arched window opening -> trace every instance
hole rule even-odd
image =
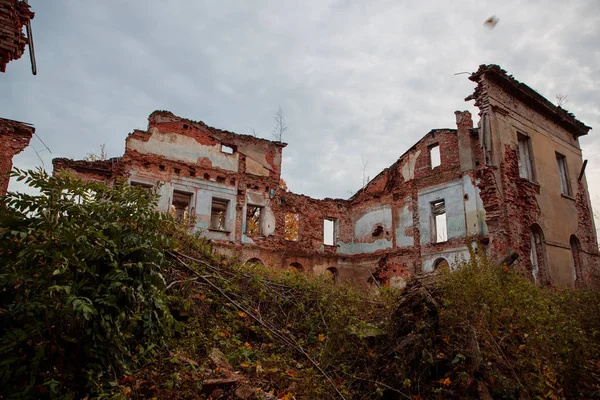
[[[246,264],[255,264],[264,265],[264,263],[258,258],[252,258],[247,261],[246,260]]]
[[[339,274],[338,269],[334,267],[329,267],[331,268],[327,268],[324,272],[324,274],[326,278],[331,280],[334,284],[337,284],[339,281]]]
[[[295,273],[300,273],[304,272],[304,268],[301,263],[296,262],[292,262],[289,266],[289,271]]]
[[[438,270],[449,269],[450,267],[450,266],[447,260],[443,258],[438,258],[434,263],[434,271]]]
[[[530,232],[530,259],[532,271],[532,275],[535,283],[539,283],[543,281],[546,273],[546,265],[545,246],[543,232],[540,226],[536,224],[532,224]]]
[[[572,254],[573,268],[573,274],[575,285],[582,285],[582,268],[580,250],[581,252],[581,245],[579,239],[575,235],[571,235],[570,240],[570,245]]]

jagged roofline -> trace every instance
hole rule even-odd
[[[211,133],[216,134],[223,133],[229,135],[234,135],[238,137],[261,141],[284,148],[288,144],[284,142],[272,141],[267,139],[256,137],[246,134],[241,134],[233,132],[212,127],[201,121],[197,121],[181,117],[176,115],[170,111],[166,110],[156,110],[150,114],[149,119],[157,115],[159,116],[162,115],[175,118],[182,122],[186,122],[192,125],[198,125],[207,129]],[[216,137],[215,138],[222,142],[222,138]]]
[[[75,160],[67,158],[55,158],[51,161],[55,169],[57,164],[62,164],[66,167],[73,169],[77,171],[91,171],[103,174],[108,175],[112,174],[113,170],[113,166],[119,161],[121,157],[115,157],[104,160],[91,161],[83,160]]]
[[[574,115],[561,107],[555,105],[533,89],[517,80],[498,65],[492,64],[487,65],[483,64],[479,66],[478,71],[470,75],[469,80],[479,83],[482,76],[489,78],[498,84],[505,90],[516,97],[535,110],[562,126],[576,136],[582,136],[587,134],[592,128],[579,121]],[[472,94],[465,99],[466,101],[478,99],[479,93],[479,85]]]
[[[392,164],[388,167],[384,169],[377,175],[367,183],[365,187],[360,189],[351,196],[347,201],[353,201],[357,195],[361,193],[370,183],[374,181],[391,168],[397,165],[412,151],[417,148],[419,144],[431,135],[440,134],[457,134],[457,129],[445,128],[440,128],[438,129],[432,129],[408,149]]]

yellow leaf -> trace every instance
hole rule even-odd
[[[239,311],[238,314],[241,318],[247,318],[247,314],[241,311]]]
[[[443,382],[444,385],[446,386],[450,386],[451,384],[451,380],[448,378],[446,378]]]
[[[247,363],[246,362],[242,362],[240,365],[240,367],[246,369],[250,367],[251,366]]]
[[[244,347],[250,350],[252,349],[252,345],[247,342],[245,344],[244,342]]]
[[[324,342],[325,340],[325,336],[324,334],[320,334],[318,335],[318,339],[320,342]]]

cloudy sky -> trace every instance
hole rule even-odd
[[[593,202],[600,211],[600,0],[546,1],[539,0],[475,1],[423,1],[419,2],[350,0],[281,1],[103,0],[29,0],[36,15],[32,21],[39,75],[31,75],[28,56],[8,65],[7,73],[0,75],[0,116],[32,123],[53,154],[46,151],[38,139],[14,160],[17,167],[27,168],[43,164],[50,170],[52,157],[81,158],[104,143],[109,157],[122,155],[126,135],[134,129],[146,127],[148,114],[157,109],[167,109],[182,117],[201,120],[214,127],[271,138],[275,111],[282,106],[289,129],[283,139],[290,144],[284,151],[283,175],[292,191],[318,197],[348,197],[362,185],[363,160],[367,163],[366,174],[372,178],[432,128],[455,127],[454,110],[477,110],[463,99],[475,88],[463,72],[474,72],[481,63],[496,63],[553,101],[558,93],[569,95],[565,107],[593,129],[581,142],[585,158],[589,159],[587,174]],[[482,23],[493,14],[500,19],[494,30],[486,29]],[[11,190],[21,189],[14,181]]]

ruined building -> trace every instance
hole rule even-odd
[[[32,137],[35,132],[35,128],[29,124],[21,122],[0,118],[0,196],[6,195],[10,178],[10,172],[13,165],[12,161],[13,157],[27,147]]]
[[[5,72],[8,62],[18,59],[22,56],[26,46],[30,42],[23,32],[23,27],[28,26],[28,32],[31,33],[29,22],[34,16],[26,2],[15,0],[0,0],[0,72]],[[35,130],[31,124],[0,118],[0,197],[6,193],[9,181],[9,175],[12,168],[12,158],[23,150],[28,145]],[[31,55],[32,63],[34,63],[33,52]],[[35,75],[35,66],[31,65]]]
[[[563,109],[555,106],[529,87],[517,81],[496,65],[485,65],[469,77],[477,86],[469,98],[479,109],[479,123],[474,128],[470,112],[456,112],[456,129],[436,129],[429,132],[396,161],[349,199],[315,199],[289,192],[280,187],[281,159],[286,144],[224,131],[162,111],[151,113],[147,131],[137,130],[127,136],[125,153],[122,157],[93,162],[55,159],[53,168],[73,171],[85,179],[114,184],[119,176],[131,184],[149,188],[159,184],[159,209],[173,213],[178,220],[214,240],[220,253],[240,255],[244,260],[286,268],[291,267],[313,274],[330,273],[335,280],[350,279],[359,283],[401,285],[410,274],[432,271],[442,265],[469,258],[467,242],[487,250],[495,260],[517,252],[517,264],[537,282],[564,285],[588,284],[599,259],[596,235],[578,138],[591,130]]]
[[[30,38],[26,37],[23,31],[23,27],[28,28],[28,34],[31,35],[30,20],[34,17],[34,13],[30,11],[30,7],[26,2],[17,0],[0,0],[0,72],[5,72],[7,64],[11,61],[19,59],[24,53],[26,45],[30,43],[30,50],[32,45]],[[33,51],[32,54],[32,68],[34,63]]]

